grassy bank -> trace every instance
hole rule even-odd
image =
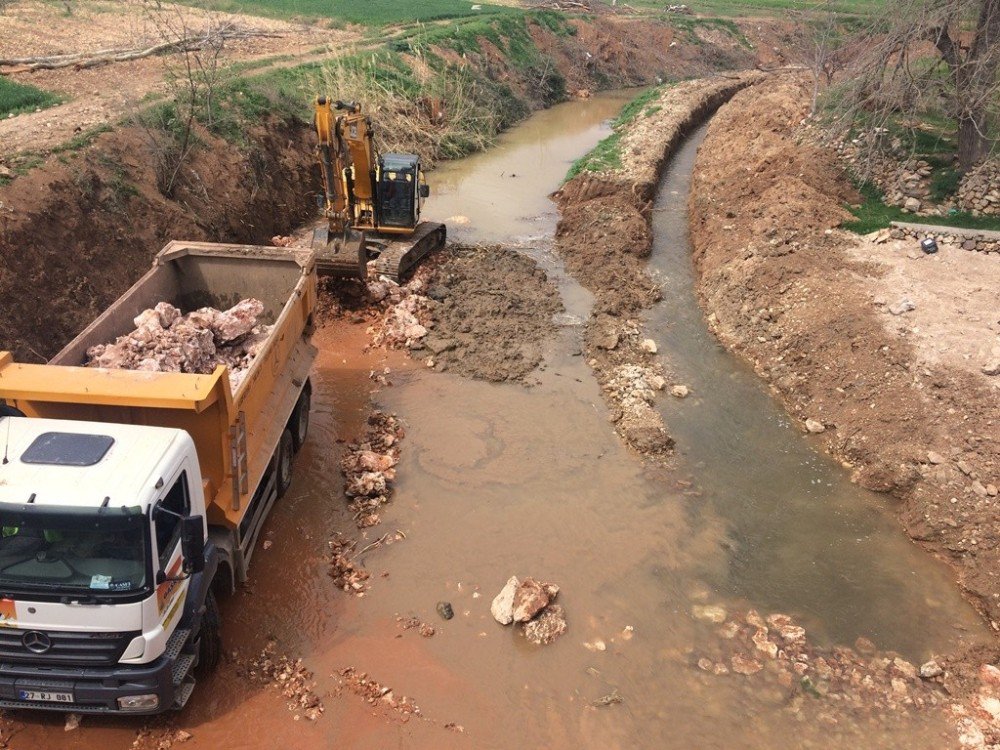
[[[889,227],[893,221],[911,222],[931,225],[993,231],[1000,231],[1000,217],[975,216],[970,213],[957,211],[944,216],[919,216],[903,211],[900,207],[886,204],[880,191],[872,183],[866,183],[858,187],[864,201],[859,207],[846,207],[856,217],[855,221],[845,223],[844,228],[859,234],[865,234]]]
[[[13,81],[0,75],[0,117],[6,117],[11,114],[17,114],[41,108],[46,108],[57,104],[61,101],[60,97],[50,92],[44,91],[33,86]]]
[[[480,10],[472,10],[473,3],[463,0],[188,0],[182,0],[186,5],[222,11],[251,13],[280,18],[333,19],[337,21],[375,26],[435,20],[507,12],[512,9],[482,3]]]
[[[613,133],[602,140],[589,152],[572,164],[564,180],[569,181],[583,172],[602,172],[622,168],[621,140],[623,131],[641,117],[649,117],[661,109],[655,102],[659,99],[665,87],[659,86],[647,90],[625,105],[617,117],[612,123]]]

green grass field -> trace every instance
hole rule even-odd
[[[0,75],[0,117],[6,117],[10,114],[15,114],[36,109],[49,107],[60,102],[60,97],[32,86],[14,82]]]
[[[482,4],[480,10],[471,10],[474,3],[467,0],[182,0],[183,4],[233,12],[243,12],[282,18],[328,18],[346,22],[368,25],[383,25],[435,20],[510,11],[507,7]]]
[[[810,12],[831,10],[838,13],[860,15],[868,14],[882,7],[884,0],[834,0],[829,4],[820,0],[686,0],[686,4],[698,15],[735,17],[750,16],[776,16],[792,11]],[[652,11],[663,11],[666,5],[679,4],[684,0],[672,0],[668,3],[657,0],[630,0],[629,4],[639,8],[646,8]],[[610,0],[603,0],[610,5]]]

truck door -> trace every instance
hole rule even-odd
[[[191,512],[191,503],[187,471],[183,469],[168,486],[168,492],[153,506],[152,519],[156,550],[154,565],[164,574],[165,580],[157,585],[156,594],[158,612],[165,631],[181,609],[180,604],[184,597],[182,593],[186,588],[186,581],[170,580],[182,577],[183,557],[181,553],[181,519]]]

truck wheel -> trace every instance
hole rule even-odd
[[[199,637],[199,659],[198,664],[199,668],[207,672],[215,669],[220,661],[222,652],[221,627],[221,619],[216,598],[213,592],[209,591],[205,602],[206,610],[202,618]]]
[[[301,449],[305,442],[308,434],[311,403],[311,385],[307,382],[299,398],[289,425],[292,434],[294,450],[297,452]]]
[[[294,453],[293,435],[290,429],[286,429],[282,434],[278,447],[277,454],[276,476],[277,492],[277,497],[280,498],[285,494],[291,484],[292,478],[292,469]]]

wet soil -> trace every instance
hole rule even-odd
[[[427,282],[427,293],[436,303],[422,322],[430,327],[430,334],[410,347],[411,354],[438,371],[448,371],[496,382],[525,379],[542,361],[542,343],[556,328],[552,317],[563,310],[556,287],[549,281],[544,271],[529,258],[500,246],[468,247],[452,246],[433,266]]]

